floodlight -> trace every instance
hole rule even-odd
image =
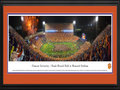
[[[96,16],[95,21],[98,22],[98,16]]]
[[[73,25],[77,24],[76,23],[75,19],[73,22]]]
[[[45,21],[43,21],[43,25],[45,25]]]
[[[21,21],[24,21],[24,17],[22,15],[21,17]]]

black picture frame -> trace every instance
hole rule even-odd
[[[59,89],[70,89],[68,90],[73,89],[71,90],[80,89],[120,89],[120,64],[119,66],[120,60],[119,60],[120,58],[120,54],[119,56],[120,50],[119,52],[120,48],[120,40],[119,42],[120,34],[120,26],[119,28],[120,20],[120,16],[119,16],[120,11],[119,7],[120,9],[120,1],[118,0],[10,0],[12,1],[8,0],[4,0],[0,1],[0,49],[1,47],[0,52],[0,88],[3,89],[56,89],[54,90]],[[106,84],[108,85],[100,84],[101,85],[93,84],[95,85],[91,84],[92,85],[84,84],[59,84],[61,85],[55,84],[37,84],[35,85],[36,84],[30,85],[32,84],[28,85],[30,84],[25,85],[21,84],[20,85],[18,84],[12,84],[4,85],[3,82],[3,46],[4,48],[3,43],[3,16],[4,18],[3,11],[3,6],[117,6],[117,85],[112,85]]]

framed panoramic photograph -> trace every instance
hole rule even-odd
[[[94,73],[112,73],[113,69],[113,56],[112,52],[113,48],[113,34],[112,36],[113,30],[112,26],[113,27],[112,23],[113,21],[113,17],[112,13],[79,13],[44,13],[20,14],[8,13],[8,50],[8,67],[7,72],[10,73],[35,73],[46,74],[44,73],[51,74],[60,74],[64,73],[63,74],[67,73],[72,74],[89,73],[87,74]]]
[[[4,6],[3,9],[4,19],[3,17],[4,23],[4,62],[4,84],[63,84],[117,84],[117,74],[116,70],[117,66],[117,47],[116,49],[117,43],[117,21],[116,6]]]
[[[76,4],[71,4],[74,2],[70,1],[69,4],[67,1],[60,4],[56,1],[50,2],[50,0],[47,4],[44,2],[23,2],[19,0],[19,3],[16,4],[12,2],[3,2],[2,10],[3,14],[2,18],[3,22],[1,25],[3,24],[3,61],[1,61],[3,70],[2,76],[3,80],[3,86],[9,86],[13,85],[14,86],[21,85],[26,87],[27,85],[31,87],[35,85],[38,86],[51,86],[51,85],[55,86],[59,85],[64,86],[68,86],[68,87],[76,85],[77,86],[83,85],[87,88],[86,86],[96,85],[111,86],[117,86],[118,82],[117,73],[118,75],[118,60],[117,62],[118,57],[117,52],[118,54],[118,32],[119,34],[117,23],[118,25],[118,11],[119,9],[117,5],[119,3],[108,4],[104,1],[104,5],[97,2],[93,6],[93,1],[88,6],[86,2],[82,2],[77,4],[78,1],[76,1]]]

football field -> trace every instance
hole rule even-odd
[[[63,57],[67,57],[72,55],[76,52],[78,51],[79,47],[77,44],[78,43],[72,42],[48,42],[44,44],[43,44],[40,49],[43,53],[45,53],[49,56],[63,58]]]

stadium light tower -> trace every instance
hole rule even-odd
[[[45,33],[45,21],[43,21],[42,23],[43,25],[43,29]]]
[[[21,17],[21,21],[24,21],[24,17],[22,15]]]
[[[96,35],[97,37],[97,33],[98,23],[99,17],[97,16],[95,17],[96,25]]]
[[[74,27],[73,31],[74,29],[74,35],[75,33],[76,25],[76,21],[74,19],[73,24],[73,29]]]
[[[45,21],[43,21],[43,25],[45,25]]]
[[[76,23],[75,19],[73,22],[73,25],[77,24]]]
[[[95,21],[98,22],[99,17],[97,15]]]

